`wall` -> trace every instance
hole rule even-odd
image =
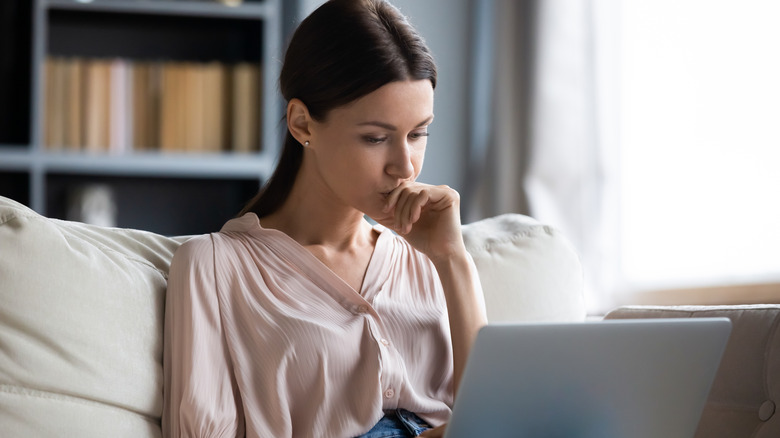
[[[438,72],[438,83],[435,93],[435,121],[431,126],[427,153],[423,171],[420,181],[433,184],[446,184],[458,190],[462,190],[468,134],[468,113],[467,102],[469,86],[468,82],[469,40],[469,0],[395,0],[391,1],[406,15],[426,40],[437,62]]]

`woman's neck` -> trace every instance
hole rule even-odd
[[[292,189],[287,199],[277,211],[260,219],[261,225],[265,228],[272,228],[283,232],[304,246],[315,245],[327,246],[338,250],[368,245],[373,246],[372,227],[364,218],[361,212],[334,200],[327,194],[315,188],[323,185],[313,185],[297,180]]]
[[[304,186],[297,181],[287,199],[279,210],[259,220],[263,228],[272,228],[284,232],[317,258],[357,293],[361,293],[364,277],[379,235],[373,232],[371,226],[363,217],[362,213],[337,202],[308,185],[306,190],[300,190]]]

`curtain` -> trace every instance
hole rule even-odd
[[[604,41],[611,41],[613,27],[596,28],[595,22],[605,22],[596,0],[477,0],[474,4],[474,44],[472,56],[475,61],[471,94],[472,111],[469,168],[466,174],[464,201],[466,221],[470,221],[505,213],[522,213],[533,217],[558,229],[572,242],[579,253],[585,270],[586,300],[590,313],[597,313],[610,307],[611,278],[618,245],[616,196],[613,182],[617,157],[613,145],[615,136],[606,120],[615,114],[614,108],[604,104],[611,90],[609,68],[602,58],[608,54],[600,48]]]

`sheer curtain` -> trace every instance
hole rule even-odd
[[[609,181],[615,176],[616,156],[611,149],[615,137],[604,118],[614,117],[614,111],[608,103],[614,101],[609,87],[603,87],[613,69],[605,68],[605,49],[599,49],[602,40],[609,40],[615,26],[595,27],[595,20],[604,20],[595,0],[496,0],[476,3],[476,33],[475,55],[478,62],[490,58],[492,68],[474,71],[475,83],[490,84],[490,104],[480,102],[477,87],[474,91],[473,130],[487,132],[471,138],[472,164],[466,185],[472,187],[465,198],[469,220],[510,212],[528,214],[559,229],[571,240],[580,254],[586,273],[586,301],[592,313],[611,306],[609,291],[615,274],[607,267],[613,265],[617,246],[615,230],[617,213],[614,201],[615,186]],[[480,50],[491,50],[491,56],[480,55]],[[484,16],[491,16],[493,27],[485,25],[488,21]]]

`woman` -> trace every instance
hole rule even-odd
[[[319,8],[297,28],[286,54],[279,84],[287,103],[286,121],[288,129],[280,163],[269,182],[239,217],[228,222],[219,233],[193,238],[178,250],[171,265],[165,323],[165,402],[162,428],[167,436],[331,437],[414,436],[441,436],[471,344],[485,317],[479,281],[461,238],[458,194],[447,186],[431,186],[415,182],[421,169],[433,107],[436,71],[432,56],[419,35],[396,9],[383,0],[332,0]],[[368,224],[363,215],[373,218],[379,225]]]

